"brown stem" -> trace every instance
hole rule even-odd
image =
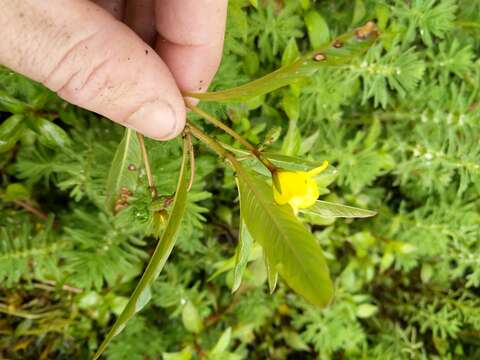
[[[53,290],[57,287],[57,283],[54,281],[49,280],[45,280],[44,283],[36,283],[35,282],[34,287],[39,288],[46,290]],[[65,284],[61,286],[61,289],[65,291],[74,293],[78,294],[83,292],[83,290],[78,288],[73,287]]]
[[[40,210],[36,208],[27,202],[19,200],[13,200],[14,203],[19,206],[23,208],[29,212],[44,220],[46,220],[48,219],[48,215]]]
[[[151,192],[152,198],[156,199],[157,195],[157,191],[154,182],[151,170],[151,168],[144,140],[144,136],[141,134],[137,133],[138,139],[142,153],[143,161],[147,177],[148,184]]]
[[[189,192],[192,188],[195,176],[195,156],[194,149],[190,132],[188,127],[184,130],[184,134],[187,144],[190,157],[190,176],[189,183],[187,188],[187,192]]]
[[[188,122],[187,126],[192,135],[208,146],[209,148],[215,152],[220,156],[225,158],[230,161],[230,162],[235,169],[241,166],[235,156],[231,153],[225,149],[217,142],[212,138],[206,134],[190,122]]]
[[[273,174],[277,171],[277,167],[262,155],[260,151],[251,144],[244,138],[239,134],[228,126],[210,114],[206,112],[194,105],[186,101],[186,106],[191,110],[199,115],[213,125],[219,128],[224,131],[242,144],[246,148]]]

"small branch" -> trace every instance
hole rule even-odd
[[[190,122],[188,122],[187,127],[193,136],[194,136],[206,145],[212,150],[217,153],[221,157],[223,157],[230,161],[230,162],[235,169],[239,168],[241,166],[235,156],[231,153],[225,149],[215,140],[206,134]]]
[[[187,188],[187,192],[189,192],[192,188],[195,176],[195,156],[194,149],[190,132],[188,127],[184,130],[184,134],[186,141],[190,157],[190,176],[189,183]]]
[[[141,134],[137,133],[138,139],[142,153],[143,161],[147,177],[148,184],[151,192],[152,198],[156,198],[157,196],[157,192],[156,187],[154,183],[149,160],[144,140],[144,136]]]
[[[44,317],[49,316],[50,312],[41,313],[37,314],[30,313],[22,310],[18,310],[14,307],[5,305],[0,303],[0,313],[32,320],[35,320]]]
[[[55,290],[58,286],[56,282],[51,280],[47,280],[42,283],[38,283],[34,284],[34,287],[46,290]],[[78,288],[73,287],[65,284],[61,286],[61,289],[65,291],[78,294],[83,293],[83,290]]]
[[[210,114],[206,112],[194,105],[186,101],[186,106],[191,110],[200,116],[213,125],[224,131],[238,141],[254,155],[273,175],[278,170],[276,166],[263,156],[260,151],[251,144],[244,138],[239,134],[228,126]]]
[[[210,114],[204,111],[198,107],[190,103],[186,102],[188,108],[202,117],[213,125],[219,128],[224,131],[242,144],[246,148],[250,151],[253,152],[259,151],[255,147],[239,134],[228,126]]]
[[[201,360],[204,359],[205,359],[206,355],[201,346],[197,338],[195,338],[194,343],[195,352],[196,352]]]
[[[23,208],[27,211],[31,213],[44,220],[48,220],[48,215],[40,210],[36,208],[30,204],[24,201],[18,200],[13,200],[14,203],[19,206]]]

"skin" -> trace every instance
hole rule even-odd
[[[45,85],[67,101],[99,114],[154,139],[167,140],[176,137],[184,128],[186,111],[181,91],[205,91],[219,66],[223,45],[227,7],[227,0],[52,0],[45,1],[31,0],[0,0],[0,27],[1,31],[0,52],[0,63]]]

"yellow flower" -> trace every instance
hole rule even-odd
[[[274,176],[273,183],[273,191],[274,199],[279,205],[290,204],[296,213],[299,208],[307,208],[313,206],[319,196],[319,192],[317,184],[314,178],[328,167],[328,161],[324,161],[322,165],[314,169],[307,172],[303,171],[298,171],[294,172],[290,171],[278,171]]]

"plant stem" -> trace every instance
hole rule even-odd
[[[186,106],[191,110],[199,115],[213,125],[219,128],[224,131],[242,144],[246,148],[273,174],[278,170],[276,166],[267,159],[263,157],[260,151],[251,144],[244,138],[239,134],[228,126],[210,114],[206,112],[194,105],[186,101]]]
[[[189,192],[192,188],[195,176],[195,156],[194,149],[191,136],[190,130],[188,127],[184,130],[184,134],[190,157],[190,176],[189,183],[187,188],[187,192]]]
[[[48,215],[28,203],[29,202],[18,200],[13,200],[14,203],[19,206],[23,208],[27,211],[31,213],[44,220],[46,220],[48,219]]]
[[[33,320],[48,316],[52,312],[48,312],[36,314],[27,312],[20,309],[18,310],[5,305],[0,303],[0,313],[3,313],[9,315]]]
[[[58,284],[54,281],[48,280],[46,280],[40,283],[34,283],[33,285],[34,287],[46,290],[53,291],[58,287]],[[61,289],[65,291],[74,293],[79,294],[83,292],[83,290],[78,288],[73,287],[65,284],[61,286]]]
[[[193,136],[194,136],[206,145],[212,150],[217,153],[221,157],[223,157],[230,161],[230,162],[235,169],[241,166],[240,164],[234,155],[221,146],[218,142],[198,128],[189,121],[188,122],[187,127]]]
[[[148,184],[151,192],[152,198],[156,199],[157,195],[157,192],[156,187],[153,180],[153,176],[151,170],[151,168],[144,140],[144,136],[141,134],[137,133],[137,135],[141,150],[145,169],[147,177]]]

